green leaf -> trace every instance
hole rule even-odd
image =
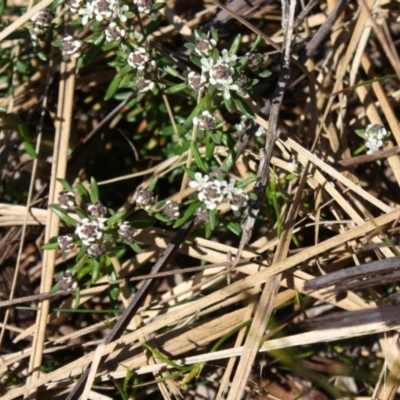
[[[94,177],[91,177],[91,199],[93,204],[94,204],[99,201],[99,192],[97,183]]]
[[[92,278],[91,281],[92,283],[96,283],[99,277],[102,264],[102,260],[97,258],[93,258],[92,270],[91,274]]]
[[[59,247],[58,244],[57,240],[56,242],[51,242],[51,241],[41,246],[42,249],[45,250],[55,250]]]
[[[240,34],[238,34],[232,44],[230,48],[228,53],[230,56],[235,55],[236,55],[239,49],[241,43],[242,37]]]
[[[65,190],[65,191],[70,192],[74,193],[73,192],[73,190],[70,184],[65,180],[61,178],[57,178],[57,181],[62,185]]]
[[[108,291],[111,298],[115,301],[117,301],[119,297],[120,293],[120,288],[118,284],[114,284],[109,286],[109,290]]]
[[[233,111],[233,104],[232,97],[228,98],[230,99],[225,99],[224,97],[224,104],[227,110],[231,112]]]
[[[78,60],[81,61],[81,65],[78,66],[78,69],[89,64],[90,60],[91,62],[101,50],[102,45],[105,39],[105,35],[103,34],[97,38],[95,43],[89,47],[89,50],[84,52],[83,56]]]
[[[4,9],[5,8],[6,0],[0,0],[0,18],[3,15]]]
[[[356,135],[365,140],[365,131],[367,130],[363,129],[358,129],[356,130],[355,131]]]
[[[223,170],[227,172],[229,172],[235,163],[236,153],[233,149],[229,154],[227,158],[225,160],[221,168]]]
[[[218,210],[216,209],[212,210],[211,210],[209,214],[209,221],[211,230],[214,230],[217,224],[218,220],[217,221]]]
[[[30,143],[28,142],[24,142],[24,146],[26,151],[29,156],[33,159],[37,158],[37,157],[34,146]]]
[[[209,133],[207,133],[206,140],[206,152],[205,157],[208,161],[212,159],[214,155],[215,145],[215,143],[211,134]]]
[[[175,77],[179,76],[179,72],[175,69],[169,66],[170,65],[165,65],[163,68],[164,71],[168,74]]]
[[[256,51],[259,46],[261,43],[262,39],[260,35],[258,35],[252,46],[250,50],[250,52],[252,52]]]
[[[198,168],[202,170],[203,172],[207,173],[208,171],[208,170],[202,159],[202,158],[195,143],[193,141],[191,144],[191,148],[193,155],[195,161]]]
[[[129,245],[132,249],[134,251],[137,253],[140,253],[141,252],[141,248],[140,247],[137,243],[134,242]]]
[[[153,178],[148,187],[148,190],[154,192],[156,186],[158,181],[158,175],[154,178]]]
[[[212,26],[210,30],[212,38],[217,42],[219,41],[219,38],[217,30]]]
[[[201,62],[199,57],[195,56],[190,56],[189,58],[194,65],[201,69]]]
[[[75,207],[75,211],[78,216],[81,220],[87,218],[88,216],[81,208],[77,207]]]
[[[167,94],[174,94],[180,92],[182,92],[188,89],[189,87],[187,83],[181,83],[176,85],[175,85],[166,89],[165,92]]]
[[[237,182],[236,187],[238,188],[242,188],[242,189],[246,187],[250,184],[256,181],[257,178],[254,176],[243,180],[239,182]]]
[[[170,222],[170,218],[167,217],[159,213],[155,213],[154,216],[154,217],[162,222],[166,223]]]
[[[74,309],[76,310],[79,306],[80,304],[80,289],[78,286],[75,292],[75,305]]]
[[[207,97],[203,97],[197,105],[193,110],[189,116],[186,120],[183,126],[184,131],[185,130],[189,130],[193,125],[193,118],[199,115],[202,111],[207,100]]]
[[[119,212],[108,219],[107,220],[105,223],[105,225],[109,227],[110,226],[119,221],[121,221],[126,218],[127,213],[126,211],[122,211],[120,212]]]
[[[237,236],[240,237],[242,233],[242,229],[239,223],[235,222],[230,222],[227,226],[227,228]]]
[[[78,222],[67,214],[67,212],[62,209],[61,208],[60,206],[56,204],[51,204],[53,205],[50,205],[51,210],[63,221],[69,225],[76,227],[78,223]]]
[[[119,76],[116,76],[111,82],[109,86],[105,95],[104,100],[110,100],[116,93],[123,78]]]
[[[264,70],[266,71],[262,71],[255,74],[258,74],[256,75],[262,78],[266,78],[270,76],[271,76],[272,72],[268,70]]]
[[[86,204],[90,203],[90,199],[91,200],[89,191],[81,184],[77,182],[76,187],[78,193],[85,203]]]
[[[182,167],[185,173],[193,180],[195,180],[195,172],[183,166],[184,167]]]
[[[196,201],[189,205],[189,206],[184,213],[183,216],[178,219],[173,226],[173,228],[177,228],[181,226],[186,222],[192,217],[194,213],[197,209],[203,203],[199,201]]]
[[[61,39],[57,39],[59,40],[56,40],[51,43],[53,47],[60,48],[63,44],[63,40]]]
[[[237,108],[249,117],[253,119],[255,118],[255,114],[254,113],[247,103],[244,100],[244,99],[239,96],[234,92],[233,92],[231,96],[231,97]]]

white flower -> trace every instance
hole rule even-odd
[[[369,147],[369,149],[366,154],[371,154],[380,151],[381,148],[383,144],[382,140],[377,139],[373,137],[372,137],[368,139],[365,144],[368,149]]]
[[[94,15],[97,21],[101,21],[104,19],[108,20],[112,18],[113,12],[110,5],[109,1],[105,0],[94,0],[92,3],[92,7]]]
[[[194,117],[193,120],[193,124],[194,126],[198,126],[200,130],[209,131],[213,130],[215,127],[215,118],[208,110],[204,110],[198,117]]]
[[[79,8],[78,14],[82,16],[82,25],[86,25],[87,24],[89,20],[93,19],[94,15],[93,4],[89,2],[85,2],[85,4],[84,6]]]
[[[199,200],[204,202],[208,210],[213,210],[217,208],[217,206],[223,202],[225,193],[226,193],[227,183],[226,181],[220,181],[216,179],[214,181],[206,183],[203,187],[198,196]]]
[[[243,134],[247,127],[247,122],[251,119],[245,114],[243,114],[240,118],[240,122],[234,126],[234,127],[238,134]]]
[[[201,57],[201,68],[203,72],[209,72],[212,68],[214,65],[214,59],[212,58],[207,58],[203,57],[202,59]]]
[[[76,228],[75,233],[81,239],[83,244],[88,246],[93,243],[102,238],[103,234],[104,224],[96,219],[94,219],[91,221],[87,218],[83,218],[78,224]]]
[[[209,72],[209,80],[212,85],[216,85],[218,84],[223,85],[223,86],[232,84],[233,80],[232,76],[234,73],[234,68],[229,66],[229,64],[222,62],[218,62],[213,66]]]
[[[140,71],[144,70],[149,62],[151,61],[151,57],[150,56],[147,52],[145,48],[141,47],[136,50],[135,51],[130,53],[128,57],[128,63],[131,67],[136,69]]]
[[[136,4],[140,13],[144,13],[149,14],[151,11],[152,6],[154,1],[152,0],[133,0],[134,4]]]
[[[235,55],[230,56],[228,50],[224,49],[222,51],[222,55],[223,56],[219,57],[218,62],[225,63],[230,65],[235,63],[237,58],[237,56]]]
[[[203,176],[200,172],[196,172],[195,175],[195,180],[189,182],[189,187],[193,188],[197,188],[199,191],[208,183],[210,178],[208,177],[210,176],[206,175]]]
[[[80,56],[80,49],[83,43],[83,42],[79,40],[75,40],[72,36],[68,35],[69,36],[64,37],[63,42],[62,49],[66,54],[74,57],[77,58]]]
[[[126,31],[125,29],[118,26],[115,22],[111,22],[106,29],[105,32],[106,37],[106,41],[110,43],[115,41],[118,42],[124,37],[126,36]]]
[[[129,11],[129,6],[127,5],[123,5],[121,6],[118,0],[109,0],[110,4],[110,7],[112,11],[112,19],[117,19],[121,21],[122,22],[127,22],[127,17],[123,14]]]
[[[260,125],[255,133],[255,136],[258,137],[265,136],[267,131],[261,126]]]
[[[230,92],[231,90],[236,91],[237,91],[240,89],[238,85],[236,84],[225,84],[219,89],[222,89],[222,91],[224,99],[229,100],[231,96]]]
[[[65,252],[66,253],[70,252],[74,247],[73,241],[73,237],[72,237],[69,235],[62,235],[64,236],[59,236],[57,240],[58,240],[58,244],[61,250]]]
[[[387,136],[387,131],[383,126],[376,124],[369,124],[366,128],[365,133],[365,137],[368,141],[369,138],[374,138],[380,140],[381,140]]]
[[[105,254],[106,250],[106,246],[103,244],[93,243],[95,244],[91,244],[87,250],[88,255],[92,257],[99,257],[104,254]]]
[[[216,46],[217,42],[213,39],[202,39],[196,44],[195,53],[196,53],[200,56],[211,56],[212,53]]]
[[[137,79],[136,84],[137,91],[141,93],[149,91],[154,91],[156,87],[154,82],[150,80],[141,77]]]
[[[204,83],[207,82],[207,78],[204,75],[194,71],[191,71],[188,75],[188,83],[191,88],[196,91],[198,91],[204,89]]]
[[[122,239],[123,243],[129,244],[132,243],[134,234],[136,233],[136,230],[132,227],[130,223],[126,221],[124,221],[120,226],[118,230],[118,233],[119,235]]]

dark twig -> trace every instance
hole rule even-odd
[[[263,200],[265,191],[269,184],[269,170],[273,151],[275,143],[279,135],[278,124],[279,114],[285,90],[290,77],[290,64],[291,54],[290,50],[293,27],[290,22],[288,26],[284,26],[285,33],[282,53],[281,66],[281,70],[277,85],[270,102],[271,105],[267,135],[264,151],[257,173],[258,178],[254,188],[257,199],[251,202],[249,209],[248,215],[243,225],[243,232],[241,240],[234,264],[235,265],[239,260],[244,247],[250,239],[253,229],[256,220]]]

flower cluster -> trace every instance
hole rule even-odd
[[[216,123],[216,119],[208,110],[204,110],[199,116],[193,118],[193,124],[194,126],[198,126],[199,130],[204,131],[212,131],[215,127]]]
[[[62,49],[67,56],[71,56],[77,58],[81,55],[81,49],[83,42],[79,40],[75,39],[72,36],[68,35],[64,37],[62,45]]]
[[[80,209],[77,213],[81,218],[76,224],[74,234],[61,235],[57,237],[57,246],[66,254],[76,247],[87,246],[86,253],[89,257],[97,258],[105,254],[118,243],[131,244],[136,230],[126,221],[107,226],[104,220],[107,216],[108,212],[107,208],[98,200],[93,203],[86,202],[86,211]],[[71,211],[78,210],[75,196],[72,191],[64,191],[59,194],[58,201],[59,201],[58,208],[62,213],[66,213],[69,209]]]
[[[53,16],[49,11],[45,10],[42,10],[32,16],[30,21],[34,22],[34,24],[33,29],[31,35],[34,40],[44,37],[47,33],[51,25],[51,22],[53,18]]]
[[[375,124],[369,124],[366,128],[364,135],[366,142],[365,144],[368,149],[367,154],[371,154],[379,151],[383,145],[383,139],[388,136],[388,132],[383,126]]]
[[[259,81],[248,79],[248,73],[244,72],[245,67],[249,71],[256,73],[260,72],[266,60],[266,56],[252,53],[248,53],[240,60],[235,53],[237,49],[228,51],[224,48],[220,53],[216,47],[218,42],[214,39],[210,39],[208,35],[202,35],[197,32],[197,40],[196,44],[187,44],[187,47],[191,49],[193,54],[199,61],[199,65],[201,69],[201,73],[194,71],[189,72],[187,80],[189,87],[196,92],[207,90],[211,93],[215,91],[222,96],[226,100],[231,99],[231,92],[235,92],[241,96],[245,95],[250,87]]]
[[[228,201],[233,211],[236,212],[243,208],[247,207],[249,198],[248,194],[244,193],[242,189],[235,187],[236,182],[232,178],[228,183],[226,180],[210,179],[210,175],[203,175],[199,172],[194,174],[195,180],[189,182],[189,186],[198,190],[198,197],[200,201],[202,201],[208,210],[214,210],[222,203]]]
[[[147,50],[143,47],[139,47],[134,51],[129,54],[127,61],[130,66],[137,71],[136,76],[137,78],[136,83],[136,87],[139,93],[143,93],[149,91],[154,91],[156,87],[153,79],[157,68],[157,62],[151,56]]]

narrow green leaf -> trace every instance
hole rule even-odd
[[[252,52],[256,51],[259,46],[261,43],[262,39],[260,35],[258,35],[252,46],[250,50],[250,52]]]
[[[177,228],[181,226],[191,218],[197,209],[198,208],[199,208],[202,203],[203,202],[197,201],[195,201],[195,202],[189,205],[189,206],[184,213],[183,216],[178,219],[173,226],[173,228]]]
[[[227,226],[227,228],[237,236],[240,237],[242,233],[242,229],[239,223],[235,222],[230,222]]]
[[[214,230],[217,225],[217,220],[218,210],[214,209],[215,210],[211,210],[209,214],[209,218],[210,226],[211,230]]]
[[[215,145],[215,143],[211,134],[209,133],[207,133],[206,142],[206,152],[205,157],[208,161],[212,159],[214,155]]]
[[[134,242],[130,244],[130,246],[134,252],[135,251],[136,253],[140,253],[141,252],[141,248],[140,247],[137,243]]]
[[[193,155],[195,161],[198,168],[207,174],[208,170],[202,159],[202,158],[195,143],[193,141],[191,144],[191,148]]]
[[[266,71],[258,72],[257,75],[258,76],[262,78],[266,78],[272,75],[272,72],[268,70],[264,70]]]
[[[84,201],[86,204],[90,203],[90,194],[89,192],[82,184],[78,183],[77,182],[76,187],[77,191],[80,196]]]
[[[70,192],[74,193],[73,192],[73,190],[70,184],[65,180],[61,178],[57,178],[57,181],[62,185],[65,190],[65,191]]]
[[[50,243],[47,243],[41,246],[42,249],[45,250],[56,250],[59,246],[58,247],[58,242],[53,242],[55,243],[48,242]]]
[[[241,43],[242,37],[239,33],[235,38],[230,48],[228,53],[230,56],[235,55],[236,55],[239,49]]]
[[[100,273],[101,265],[102,267],[101,259],[95,258],[93,258],[92,270],[92,274],[91,272],[92,277],[91,281],[92,283],[96,283],[99,277]]]
[[[231,97],[237,108],[249,117],[253,119],[255,118],[255,114],[254,113],[247,103],[239,96],[235,93],[232,93],[232,97]]]
[[[106,100],[110,100],[116,93],[123,78],[124,77],[116,76],[111,82],[108,88],[104,98]]]
[[[159,178],[158,175],[154,178],[153,178],[148,187],[148,191],[149,190],[153,192],[154,192],[156,186]]]
[[[126,211],[122,211],[120,212],[119,212],[108,219],[107,220],[105,223],[106,226],[110,226],[119,221],[121,221],[124,219],[125,219],[127,213]]]
[[[222,166],[222,170],[229,172],[232,168],[235,162],[235,152],[233,151],[231,151],[228,156],[225,160]]]
[[[86,213],[87,212],[85,212],[80,208],[79,207],[75,207],[75,211],[78,216],[81,220],[86,218],[88,217]]]
[[[82,59],[82,63],[81,67],[88,65],[90,61],[92,61],[101,50],[102,44],[103,43],[105,39],[105,35],[101,34],[96,40],[96,43],[90,46],[88,51],[85,51],[83,55],[80,59],[81,61]]]
[[[168,65],[165,65],[163,68],[164,71],[168,74],[175,77],[179,76],[179,72],[173,68]]]
[[[193,180],[195,180],[195,172],[183,166],[184,167],[182,167],[185,173]]]
[[[189,88],[188,84],[186,83],[181,83],[176,85],[175,85],[166,89],[165,92],[167,94],[174,94],[179,92],[183,92]]]
[[[217,30],[212,26],[210,30],[212,38],[217,42],[219,41],[219,38]]]
[[[80,304],[80,289],[78,286],[75,292],[75,305],[74,309],[76,310],[79,306]]]
[[[32,159],[36,159],[37,157],[34,146],[29,142],[25,141],[27,142],[24,142],[24,146],[27,153]]]
[[[77,221],[68,215],[66,211],[62,210],[59,205],[55,204],[51,204],[53,205],[50,205],[51,210],[63,221],[69,225],[76,227],[78,223]]]
[[[93,204],[94,204],[99,201],[99,191],[97,183],[94,177],[91,177],[91,199]]]
[[[157,219],[165,223],[170,222],[170,219],[167,217],[159,213],[155,213],[154,216]]]

